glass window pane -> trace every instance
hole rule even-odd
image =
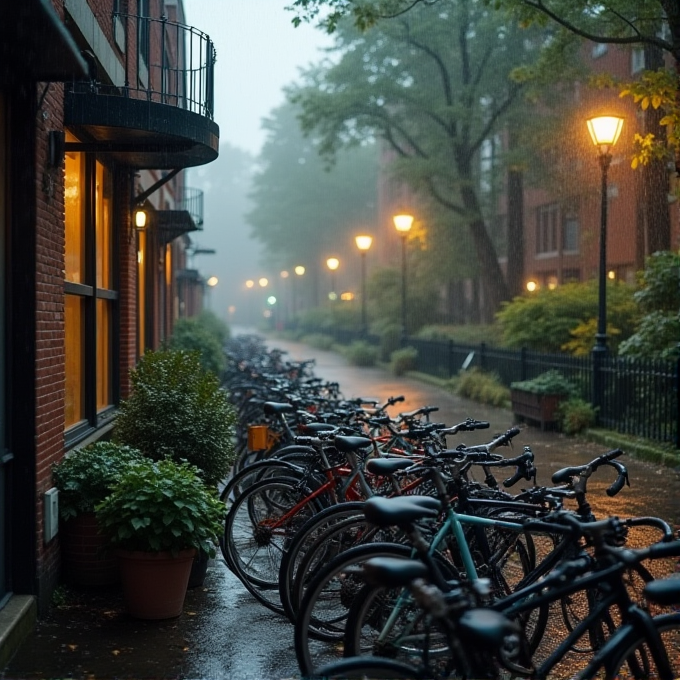
[[[68,152],[65,156],[65,279],[70,282],[83,283],[85,275],[85,202],[84,198],[85,178],[84,165],[85,159],[84,154]]]
[[[111,343],[111,327],[112,305],[110,301],[98,298],[96,305],[97,309],[97,407],[98,411],[112,404],[111,374],[112,370]]]
[[[67,429],[85,418],[84,400],[84,300],[78,296],[66,295],[65,300],[65,425]]]
[[[96,194],[95,203],[96,209],[95,213],[96,225],[96,249],[97,253],[96,268],[97,272],[96,279],[96,285],[100,288],[111,289],[112,285],[111,262],[112,257],[111,238],[112,186],[112,180],[110,171],[97,161],[96,166]]]

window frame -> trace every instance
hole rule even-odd
[[[84,209],[84,236],[82,245],[84,260],[81,282],[68,281],[64,272],[64,301],[68,295],[83,300],[83,341],[82,348],[83,402],[82,419],[68,426],[64,423],[64,438],[66,447],[70,448],[97,429],[109,423],[113,417],[119,401],[120,387],[119,363],[120,349],[119,334],[120,322],[119,304],[120,296],[120,278],[118,232],[115,205],[115,174],[113,168],[93,153],[73,152],[82,154],[84,159],[82,180]],[[108,237],[110,281],[101,283],[112,287],[99,287],[97,279],[97,223],[96,188],[98,163],[104,168],[104,176],[110,185],[111,194]],[[98,408],[98,321],[97,304],[99,300],[110,301],[108,357],[110,403],[102,408]],[[64,320],[65,343],[68,342],[68,330]],[[65,229],[65,239],[69,230]]]

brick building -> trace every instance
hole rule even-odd
[[[129,372],[146,348],[156,348],[171,332],[175,319],[200,307],[195,297],[203,282],[186,283],[187,234],[202,225],[201,195],[184,186],[182,169],[212,162],[218,154],[219,129],[213,118],[214,46],[207,35],[184,24],[183,0],[24,0],[6,4],[0,29],[0,384],[0,598],[5,624],[0,660],[37,611],[45,607],[59,577],[59,536],[51,520],[51,466],[74,447],[103,437],[112,429],[114,408],[129,392]],[[179,290],[193,299],[188,309]]]

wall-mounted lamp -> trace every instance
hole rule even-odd
[[[134,212],[134,225],[137,230],[145,230],[147,223],[147,214],[145,210],[138,208]]]

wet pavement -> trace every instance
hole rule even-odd
[[[293,649],[293,629],[287,620],[258,604],[218,557],[210,563],[204,586],[188,591],[183,614],[177,619],[159,622],[139,621],[126,615],[119,590],[60,590],[50,613],[39,621],[38,626],[1,674],[0,679],[47,679],[68,678],[88,680],[123,678],[246,680],[280,680],[299,677]],[[388,397],[403,394],[407,400],[391,409],[393,414],[427,405],[438,405],[441,409],[431,417],[450,426],[469,417],[488,420],[492,429],[449,439],[449,445],[481,443],[512,425],[512,414],[506,410],[481,406],[409,377],[395,377],[380,368],[353,368],[339,355],[280,340],[271,340],[268,345],[287,350],[291,359],[316,358],[315,374],[325,380],[338,382],[345,396],[373,397],[383,401]],[[595,515],[657,515],[676,525],[680,523],[680,476],[673,470],[625,458],[632,484],[611,500],[603,491],[614,479],[592,479],[590,495]],[[530,445],[535,452],[539,484],[548,482],[553,471],[565,466],[583,463],[606,451],[603,446],[527,427],[515,440],[515,451],[520,452],[523,445]]]

